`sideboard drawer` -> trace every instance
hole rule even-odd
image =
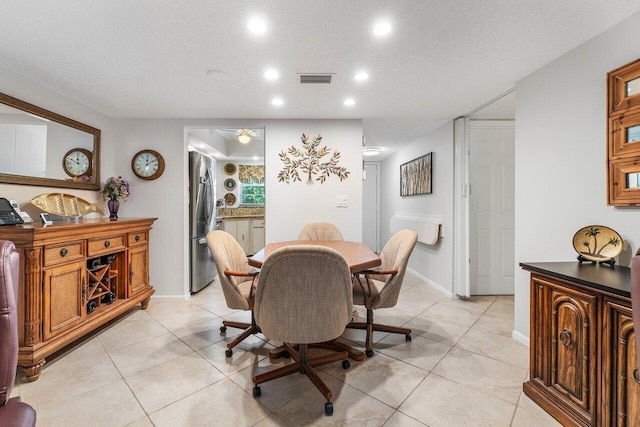
[[[138,232],[130,233],[128,235],[128,244],[129,246],[136,245],[142,243],[146,243],[148,239],[146,231],[142,231]]]
[[[48,245],[44,247],[44,267],[47,267],[70,261],[72,261],[84,258],[84,248],[83,241],[78,241],[57,245]]]
[[[117,252],[125,249],[124,235],[118,235],[105,238],[95,239],[88,241],[88,257],[90,257],[106,253]]]

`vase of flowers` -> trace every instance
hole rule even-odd
[[[107,179],[101,191],[102,197],[106,200],[108,200],[107,204],[110,213],[109,220],[118,220],[117,212],[118,213],[120,203],[119,198],[126,202],[130,194],[130,184],[120,176],[116,177],[111,177]]]

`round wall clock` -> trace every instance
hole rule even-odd
[[[91,175],[92,157],[92,153],[88,150],[81,148],[75,148],[68,151],[63,158],[62,163],[65,173],[72,177],[78,177],[84,175]]]
[[[232,163],[226,163],[223,168],[225,173],[228,175],[232,175],[236,173],[236,165]]]
[[[146,180],[153,180],[159,178],[164,171],[165,166],[165,162],[162,156],[157,151],[151,150],[142,150],[135,154],[132,159],[131,166],[134,173],[138,178]]]

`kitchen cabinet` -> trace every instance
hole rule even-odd
[[[0,239],[9,240],[14,243],[20,256],[20,269],[18,297],[18,326],[19,344],[18,365],[22,367],[29,381],[37,380],[47,357],[129,310],[137,304],[146,309],[154,290],[149,283],[149,266],[148,235],[155,218],[110,220],[101,219],[72,222],[59,222],[46,226],[37,223],[8,227],[0,227]]]
[[[251,222],[252,230],[251,236],[252,250],[252,254],[257,252],[262,249],[265,245],[265,222],[263,218],[259,219],[253,219]]]
[[[250,255],[256,252],[264,246],[264,218],[224,218],[223,223],[224,231],[232,235],[240,245],[246,254]]]
[[[564,263],[525,263],[520,266],[531,272],[530,289],[531,293],[530,312],[530,379],[522,386],[526,394],[564,425],[578,426],[623,425],[640,425],[640,384],[634,380],[635,360],[635,342],[631,313],[630,288],[630,273],[628,267],[612,267],[568,262]]]

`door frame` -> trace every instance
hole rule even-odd
[[[363,161],[363,175],[362,179],[367,180],[365,167],[368,165],[375,166],[377,170],[375,187],[376,193],[376,219],[375,234],[376,232],[375,241],[375,248],[374,252],[379,253],[380,251],[380,187],[380,181],[381,163],[372,161]],[[364,228],[363,230],[363,241],[364,239]],[[365,215],[364,209],[362,214]],[[364,199],[363,201],[363,208],[364,206]],[[363,195],[364,197],[364,190]],[[363,223],[364,226],[364,220]]]

